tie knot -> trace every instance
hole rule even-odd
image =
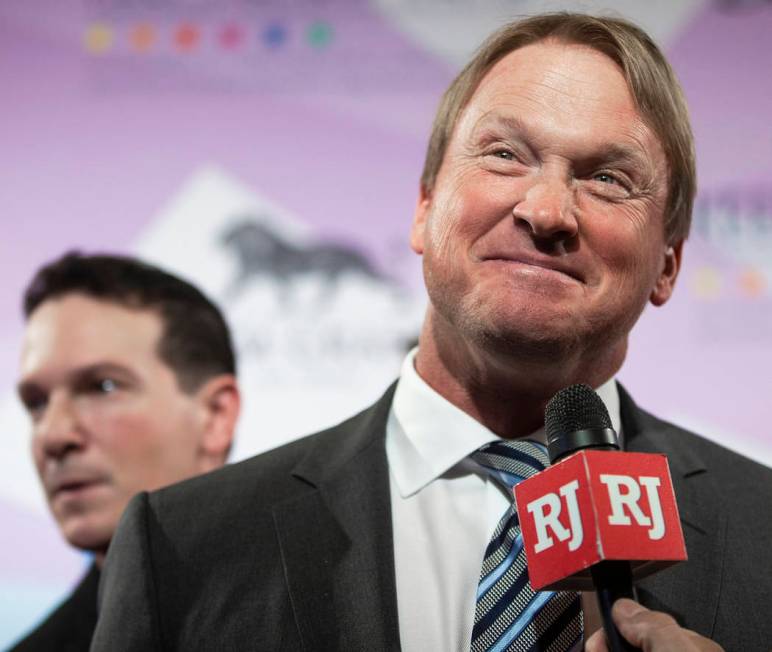
[[[545,469],[548,465],[548,458],[546,449],[542,444],[529,440],[497,440],[483,446],[472,454],[471,458],[479,464],[498,482],[510,490],[518,483]]]

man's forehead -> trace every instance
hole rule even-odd
[[[21,361],[22,371],[29,370],[57,361],[61,364],[89,365],[105,359],[125,359],[129,361],[135,356],[154,353],[163,328],[160,316],[153,310],[128,308],[117,303],[95,299],[85,295],[73,293],[45,301],[31,314],[27,322],[23,341]]]
[[[618,65],[606,55],[588,46],[545,40],[519,48],[507,54],[494,64],[482,79],[469,100],[468,106],[505,100],[512,97],[521,97],[525,102],[534,95],[551,98],[562,107],[572,105],[614,108],[635,108],[635,104],[626,79]]]
[[[152,308],[130,306],[118,301],[96,297],[80,292],[73,292],[53,297],[42,302],[28,318],[28,330],[40,325],[52,329],[62,330],[76,326],[102,328],[107,331],[116,331],[109,325],[119,323],[133,326],[131,331],[144,331],[153,332],[159,330],[163,323],[158,311]]]
[[[505,53],[493,63],[481,79],[477,86],[477,90],[492,80],[503,78],[507,84],[557,83],[565,81],[584,85],[584,91],[590,94],[598,87],[599,80],[597,73],[614,78],[623,85],[627,84],[624,72],[618,63],[607,54],[590,45],[549,37],[544,39],[518,47]],[[587,62],[592,63],[593,67],[588,75]]]
[[[489,128],[495,128],[536,141],[541,132],[559,126],[568,136],[573,129],[577,136],[592,135],[599,147],[618,159],[640,157],[650,145],[650,137],[659,141],[641,116],[623,73],[616,63],[606,55],[588,46],[545,40],[512,51],[499,60],[483,78],[460,116],[454,134],[475,132]],[[566,114],[576,117],[576,121],[565,121]],[[589,126],[595,130],[591,135],[587,130]]]

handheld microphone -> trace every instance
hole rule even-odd
[[[589,386],[580,384],[568,387],[556,394],[547,405],[545,411],[545,426],[550,463],[554,464],[573,453],[583,449],[620,450],[618,438],[605,405],[598,395]],[[590,572],[597,596],[604,629],[612,652],[619,650],[627,652],[635,650],[621,635],[613,622],[611,611],[614,602],[621,597],[637,600],[632,580],[630,562],[617,560],[604,560],[593,565]]]
[[[548,404],[545,413],[548,452],[553,466],[515,486],[515,494],[532,589],[537,590],[596,590],[605,631],[612,651],[634,649],[620,635],[611,618],[611,606],[620,596],[635,599],[633,580],[687,558],[666,457],[662,455],[620,452],[618,440],[605,406],[599,396],[587,385],[574,385],[558,392]]]

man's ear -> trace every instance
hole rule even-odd
[[[410,235],[410,245],[413,251],[420,255],[424,253],[424,247],[426,223],[431,204],[431,192],[426,190],[424,186],[421,185],[415,209]]]
[[[664,252],[661,269],[651,293],[650,298],[651,303],[656,306],[660,306],[668,301],[673,292],[675,284],[681,265],[683,240],[679,240],[677,243],[667,246]]]
[[[231,447],[241,404],[240,394],[236,378],[231,374],[222,374],[209,379],[197,392],[197,400],[202,409],[203,421],[199,446],[199,458],[202,463],[202,472],[215,469],[224,464]]]

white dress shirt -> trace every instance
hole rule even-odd
[[[400,642],[404,652],[468,652],[474,617],[476,592],[484,553],[492,533],[512,500],[468,455],[498,437],[473,418],[449,402],[425,383],[414,369],[415,349],[405,359],[388,418],[386,434],[386,450],[389,465]],[[608,409],[615,430],[620,434],[619,397],[613,378],[596,390]],[[545,432],[541,429],[528,438],[545,442]]]

